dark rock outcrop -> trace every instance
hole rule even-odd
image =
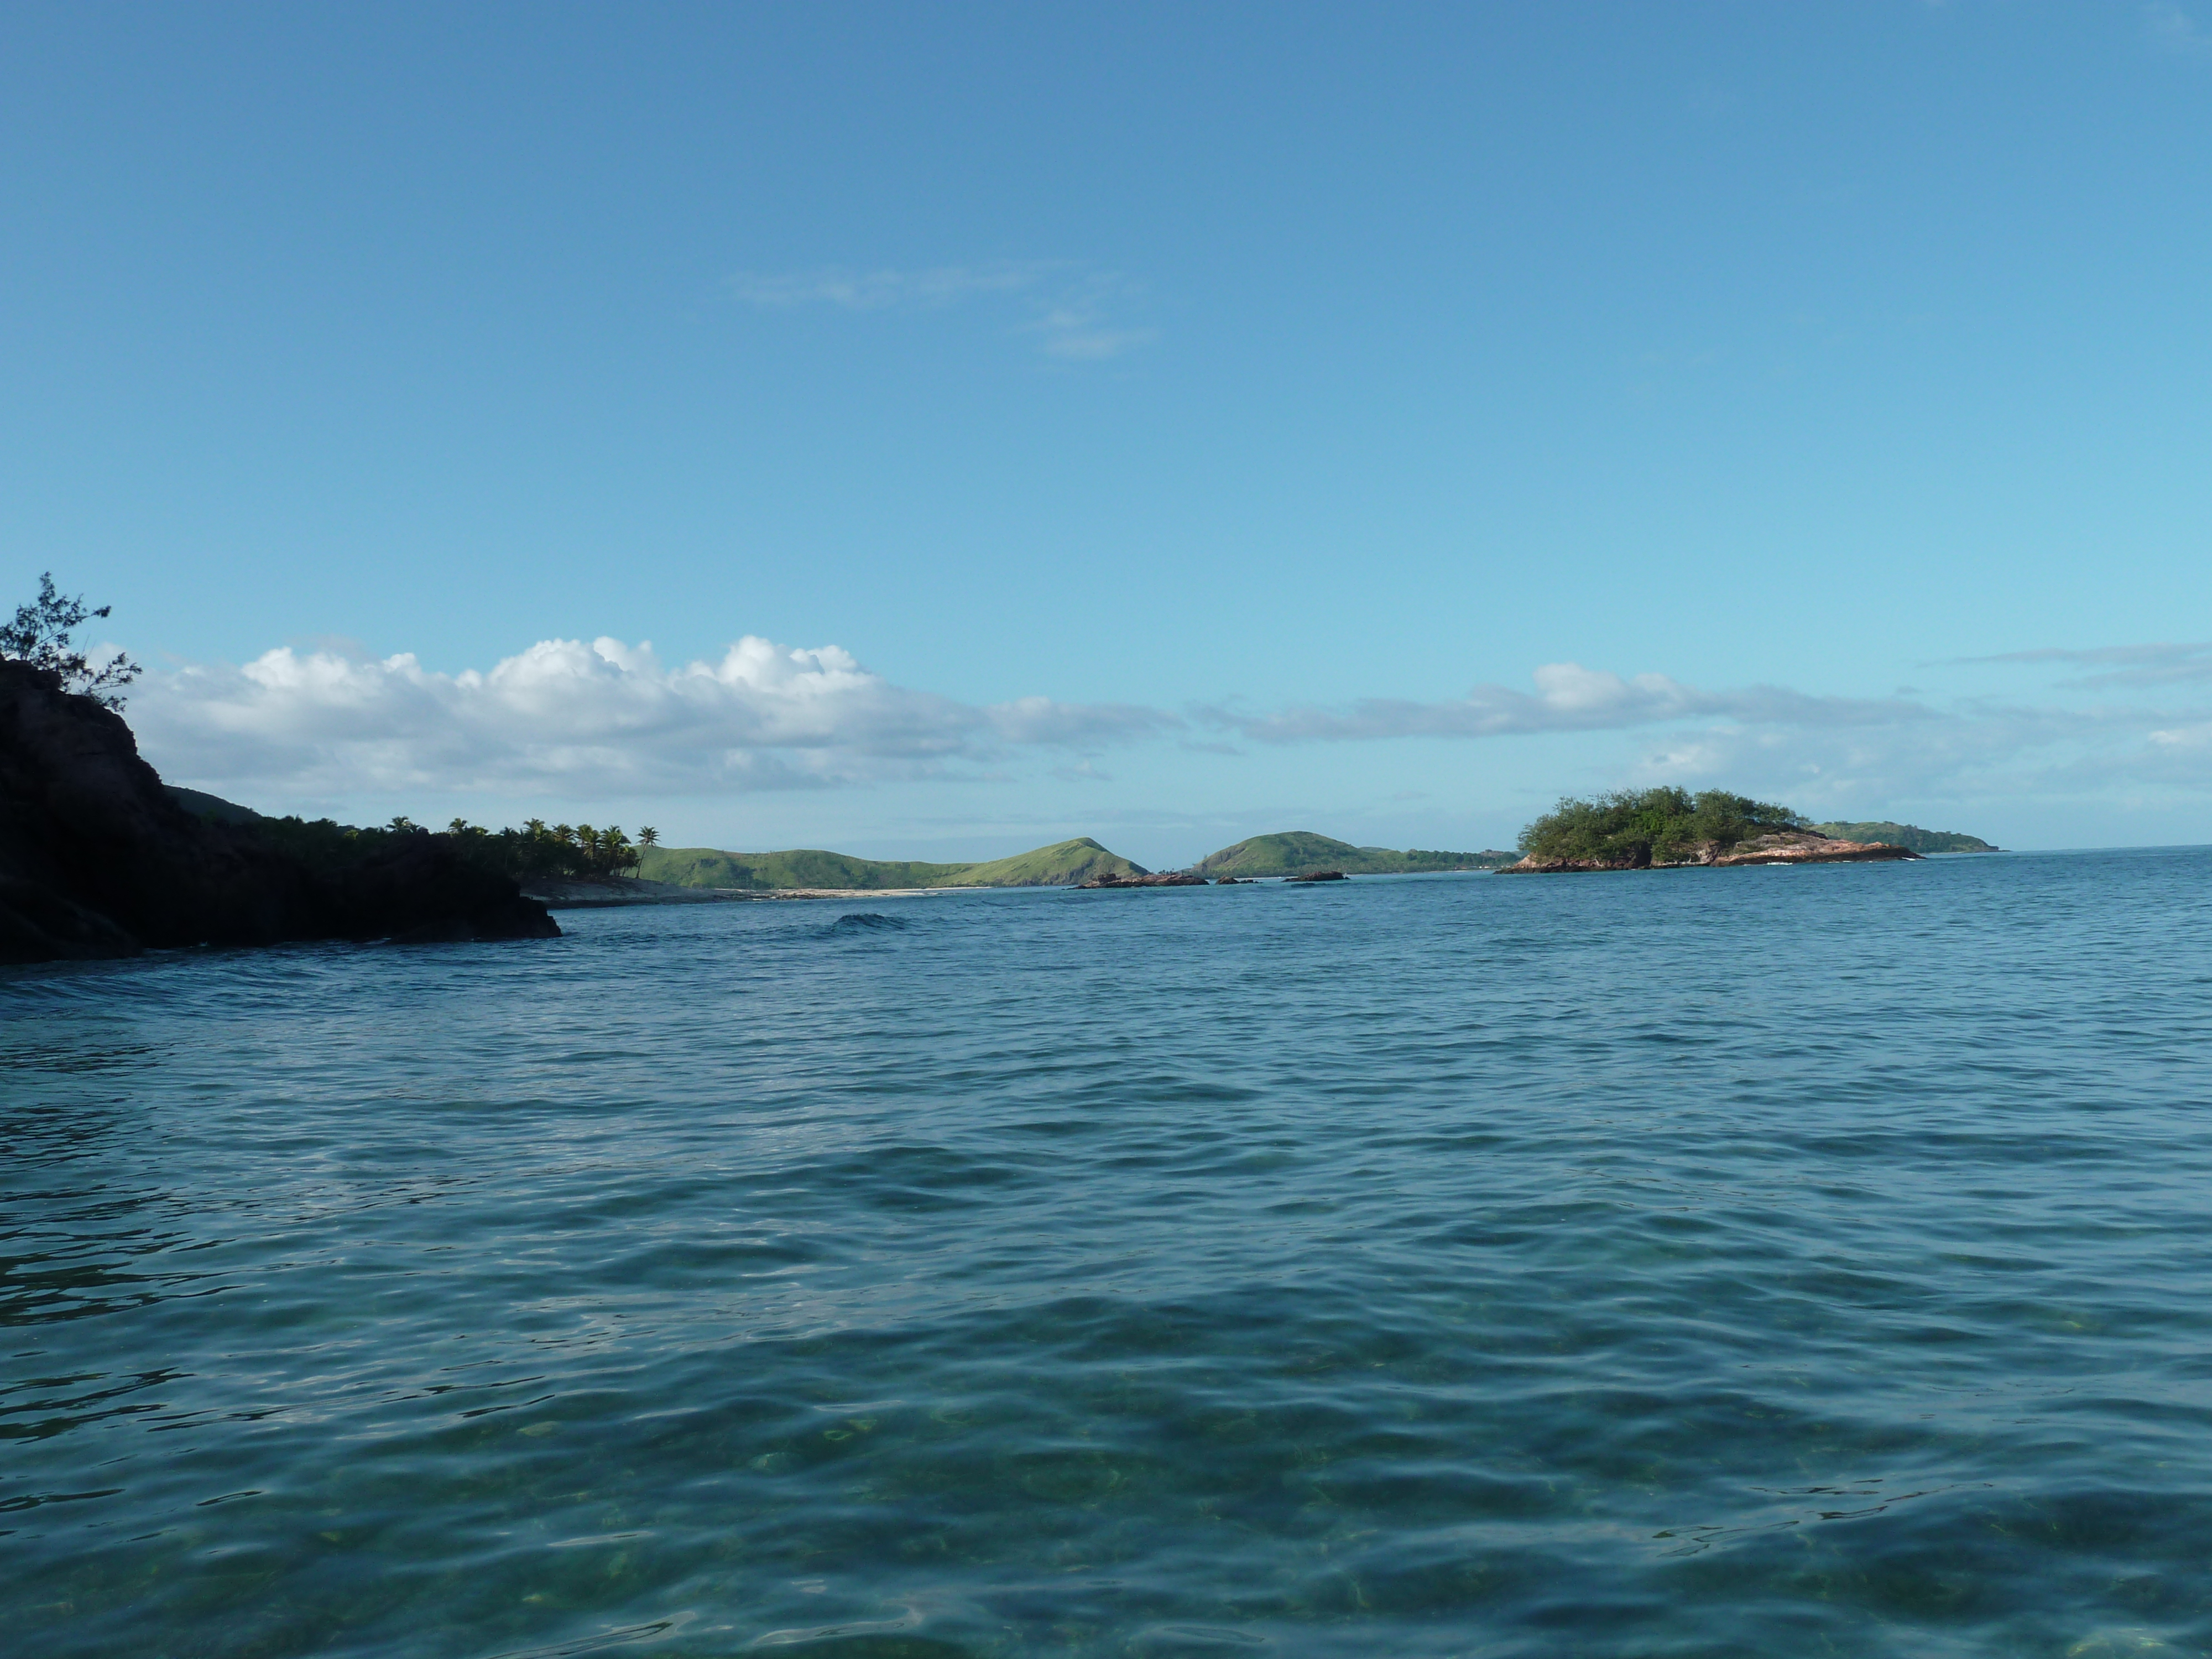
[[[1344,872],[1337,870],[1325,870],[1297,874],[1285,878],[1287,883],[1309,883],[1346,880],[1347,877]]]
[[[322,939],[427,940],[552,937],[560,931],[541,904],[522,898],[512,881],[468,864],[446,836],[415,835],[340,870],[315,869],[265,842],[252,826],[209,821],[185,810],[165,789],[120,716],[86,697],[66,693],[58,676],[19,662],[0,662],[0,963],[130,956],[143,949],[203,945],[243,945]]]
[[[1107,872],[1075,884],[1078,890],[1198,886],[1211,885],[1206,877],[1183,872],[1145,873],[1127,875]]]

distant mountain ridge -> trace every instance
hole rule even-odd
[[[1357,846],[1312,832],[1277,832],[1246,839],[1208,855],[1193,867],[1197,873],[1216,878],[1230,874],[1240,878],[1285,877],[1326,870],[1340,870],[1347,875],[1401,873],[1497,868],[1516,860],[1517,853],[1500,851],[1455,852],[1415,849],[1405,851]]]
[[[866,890],[979,886],[1070,886],[1103,874],[1138,875],[1151,873],[1088,837],[1082,837],[976,864],[871,860],[812,848],[751,854],[701,848],[641,849],[636,871],[641,878],[684,886],[748,890],[771,890],[813,888]]]
[[[1921,854],[1997,851],[2002,850],[1978,837],[1957,832],[1935,831],[1891,821],[1826,822],[1811,827],[1834,839],[1887,843],[1903,846]]]

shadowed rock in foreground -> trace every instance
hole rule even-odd
[[[1713,842],[1685,849],[1685,856],[1656,860],[1647,850],[1616,860],[1524,857],[1499,873],[1565,873],[1613,870],[1918,860],[1922,855],[1899,845],[1834,839],[1810,829],[1774,830],[1726,847]]]
[[[123,957],[149,948],[256,945],[331,939],[415,941],[544,938],[560,933],[543,905],[521,897],[514,881],[468,864],[447,836],[421,834],[345,867],[317,870],[267,843],[252,825],[212,822],[191,814],[168,795],[121,717],[88,697],[69,694],[56,674],[18,662],[0,661],[0,963]]]

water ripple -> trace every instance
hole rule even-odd
[[[2203,1023],[2212,967],[2212,854],[2190,851],[1527,883],[1460,877],[1156,894],[1113,904],[1055,892],[586,913],[544,945],[174,952],[133,962],[0,971],[0,1614],[40,1655],[2108,1655],[2212,1652],[2212,1085]]]

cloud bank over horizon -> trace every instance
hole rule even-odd
[[[242,666],[197,665],[148,677],[131,713],[145,749],[167,775],[214,785],[261,784],[310,794],[553,789],[583,797],[718,793],[931,776],[994,763],[1013,748],[1040,747],[1087,751],[1180,724],[1158,711],[1122,706],[1069,704],[1036,695],[983,708],[890,684],[836,646],[799,649],[745,635],[716,659],[665,667],[650,647],[607,638],[544,641],[487,670],[448,674],[425,669],[411,653],[378,659],[335,649],[275,648]]]
[[[1409,737],[1474,738],[1574,731],[1613,730],[1702,717],[1800,726],[1885,725],[1936,717],[1933,710],[1903,698],[1869,700],[1812,696],[1771,685],[1710,693],[1654,672],[1627,678],[1570,662],[1542,665],[1533,672],[1534,696],[1492,684],[1478,686],[1463,700],[1434,702],[1363,698],[1344,711],[1302,707],[1256,716],[1218,708],[1205,711],[1208,720],[1257,743],[1276,744]]]
[[[2150,707],[2129,696],[2203,680],[2206,647],[2189,644],[2021,652],[1989,661],[2066,670],[2059,699],[2037,704],[1970,697],[1943,702],[1905,690],[1879,697],[1823,696],[1771,684],[1710,690],[1657,672],[1625,676],[1564,662],[1538,666],[1526,691],[1490,683],[1443,702],[1381,698],[1255,711],[1216,703],[1177,713],[1139,704],[1069,702],[1037,694],[983,706],[891,683],[839,647],[794,647],[748,635],[714,659],[664,665],[650,643],[544,640],[482,672],[435,672],[406,653],[380,659],[335,647],[273,649],[242,665],[196,665],[148,676],[131,712],[149,757],[167,776],[198,786],[318,798],[474,793],[578,799],[707,797],[939,780],[973,781],[1033,776],[1112,781],[1092,761],[1105,750],[1171,738],[1232,768],[1251,755],[1409,739],[1467,741],[1650,732],[1647,746],[1610,764],[1616,782],[1668,781],[1784,793],[1812,809],[1859,811],[1896,799],[1990,801],[2143,791],[2185,796],[2212,791],[2212,707]]]
[[[1972,801],[2084,797],[2126,790],[2185,794],[2212,790],[2212,708],[2165,708],[2113,699],[2029,703],[1972,696],[1941,702],[1904,689],[1885,697],[1822,696],[1769,684],[1712,691],[1654,672],[1626,677],[1562,662],[1533,671],[1534,693],[1485,684],[1464,698],[1436,702],[1364,698],[1340,708],[1297,707],[1257,714],[1215,707],[1196,716],[1260,745],[1423,738],[1459,739],[1674,728],[1617,774],[1620,783],[1674,783],[1781,790],[1808,806],[1856,811],[1900,798]],[[2206,647],[2163,645],[2014,653],[1982,662],[2104,668],[2058,682],[2062,692],[2139,690],[2212,679]]]

